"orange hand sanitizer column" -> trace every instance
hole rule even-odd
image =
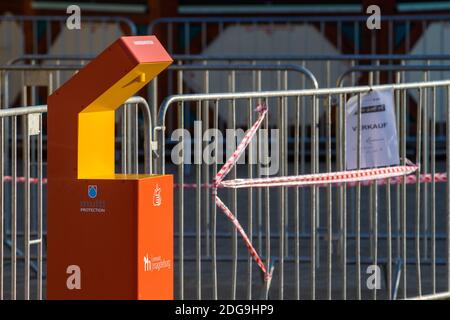
[[[48,186],[47,295],[49,299],[173,299],[173,182],[171,175],[116,174],[114,170],[115,140],[115,110],[173,62],[155,36],[121,37],[69,80],[48,98]]]

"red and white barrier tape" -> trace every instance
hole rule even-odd
[[[30,184],[38,184],[39,182],[39,178],[30,177],[28,180]],[[22,176],[20,177],[16,177],[16,181],[19,183],[23,183],[26,182],[26,178]],[[12,176],[4,176],[3,179],[3,181],[8,182],[12,182],[13,180]],[[42,183],[45,184],[47,183],[47,178],[42,178]]]
[[[250,254],[256,262],[264,274],[266,281],[271,279],[271,273],[268,273],[266,268],[264,264],[258,254],[256,250],[253,246],[250,240],[243,229],[238,220],[229,209],[221,200],[216,194],[215,199],[216,205],[221,209],[233,224],[241,235],[243,239]]]
[[[416,171],[419,167],[407,160],[406,165],[390,167],[358,170],[293,176],[263,178],[251,179],[238,179],[223,181],[225,177],[236,164],[239,158],[243,153],[260,126],[267,112],[267,107],[263,105],[259,105],[256,109],[259,113],[258,119],[248,131],[238,146],[235,151],[218,172],[214,180],[212,193],[214,197],[216,205],[221,209],[234,225],[242,237],[247,247],[250,254],[256,262],[264,274],[264,278],[266,282],[270,283],[272,276],[273,268],[266,267],[239,222],[233,214],[217,195],[217,191],[218,187],[231,188],[258,187],[291,186],[325,185],[350,183],[354,184],[376,180],[385,180],[389,178],[400,178],[400,181],[408,181],[410,184],[414,178],[404,177]],[[446,174],[436,175],[429,177],[432,179],[446,179]],[[207,187],[207,183],[203,186]]]
[[[267,107],[264,105],[258,105],[255,111],[259,112],[259,116],[257,120],[253,125],[247,132],[242,140],[233,153],[230,157],[215,176],[215,180],[214,183],[217,187],[220,183],[229,172],[235,164],[246,148],[255,134],[257,130],[261,124],[267,112]]]
[[[356,186],[359,182],[361,186],[369,186],[375,183],[378,185],[386,185],[388,181],[387,177],[382,179],[372,180],[355,181],[345,182],[327,182],[319,183],[319,182],[314,185],[317,187],[327,187],[331,184],[334,186],[340,186],[345,184],[348,187],[352,187]],[[443,172],[439,172],[434,174],[434,180],[432,174],[421,174],[419,177],[419,183],[432,183],[433,181],[437,183],[442,183],[447,182],[447,173]],[[417,181],[417,175],[409,175],[407,176],[397,176],[389,178],[389,184],[394,185],[398,184],[402,184],[404,179],[406,184],[415,184]],[[192,189],[197,188],[198,184],[194,183],[185,183],[181,184],[174,184],[174,188],[179,188]],[[213,184],[207,183],[203,183],[199,185],[202,188],[213,188]],[[291,185],[282,185],[288,187],[307,187],[311,185],[299,185],[293,184]],[[222,184],[226,182],[225,181],[217,188],[225,188]]]
[[[367,181],[368,177],[372,180],[385,179],[392,177],[396,177],[410,174],[416,171],[418,167],[414,165],[409,165],[405,166],[401,166],[380,168],[360,170],[325,173],[294,176],[275,177],[251,179],[239,179],[222,181],[220,185],[226,188],[237,188],[260,187],[293,186],[301,186],[322,184],[326,183],[330,184],[351,182],[356,183],[359,181]]]
[[[248,131],[234,152],[222,167],[216,175],[214,180],[212,193],[216,204],[225,214],[233,224],[242,237],[250,254],[256,262],[264,275],[264,280],[268,283],[270,283],[274,268],[266,267],[239,222],[233,214],[217,195],[217,189],[221,184],[223,180],[233,167],[248,145],[260,126],[267,112],[267,107],[264,105],[260,105],[255,109],[259,113],[259,117],[253,125]]]

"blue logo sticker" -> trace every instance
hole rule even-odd
[[[88,194],[89,198],[93,199],[97,197],[97,185],[89,185],[88,188]]]

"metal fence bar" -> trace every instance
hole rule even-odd
[[[333,247],[333,197],[333,192],[331,184],[327,187],[327,227],[328,235],[327,233],[328,241],[328,262],[327,260],[328,268],[328,299],[331,300],[332,298],[332,261],[333,257],[332,253]],[[332,112],[331,97],[332,96],[328,95],[327,100],[327,125],[326,123],[327,131],[327,138],[326,145],[327,155],[326,160],[327,172],[332,172],[332,165],[331,152],[332,148],[331,144],[332,130],[332,118],[331,116]]]
[[[201,185],[202,184],[198,183],[195,192],[195,210],[196,246],[196,280],[197,286],[196,290],[197,294],[197,299],[200,300],[202,299],[202,279],[201,275],[202,271],[201,256],[202,249],[201,242],[201,236],[202,232],[201,223],[201,207],[202,209],[201,200]],[[197,160],[196,165],[196,181],[201,181],[201,162]],[[197,105],[197,121],[201,121],[202,117],[201,113],[200,102]],[[201,142],[197,142],[197,148],[201,148]],[[201,150],[201,149],[197,149],[196,152],[197,156]]]
[[[401,234],[401,249],[399,252],[399,267],[403,269],[399,270],[399,276],[401,277],[403,298],[407,296],[407,288],[406,273],[407,269],[406,258],[407,241],[406,234],[407,230],[406,229],[406,182],[403,177],[401,187],[401,200],[400,207],[401,215],[399,223],[399,231]],[[407,93],[403,92],[403,103],[401,107],[401,113],[402,121],[401,130],[402,134],[400,135],[401,143],[401,150],[402,162],[404,165],[405,161],[404,159],[406,156],[406,143],[404,135],[406,128],[405,128],[407,108],[406,103],[406,94]]]
[[[445,166],[447,179],[446,188],[446,207],[447,223],[446,230],[447,234],[446,249],[447,261],[446,259],[447,265],[447,291],[450,291],[450,157],[447,156]],[[450,151],[450,127],[448,124],[446,127],[446,149],[448,155]],[[446,90],[447,96],[447,106],[450,106],[450,86],[447,86]],[[446,117],[447,123],[450,123],[450,108],[447,108],[446,113]]]
[[[265,208],[264,213],[266,226],[265,227],[266,240],[265,241],[266,265],[269,266],[274,263],[271,257],[272,252],[271,249],[271,222],[270,217],[271,219],[270,202],[270,189],[265,187],[264,194],[264,200]],[[267,150],[261,158],[263,159],[263,163],[268,164],[268,160],[269,156],[268,154],[269,144],[268,139],[266,139],[265,145],[260,144],[261,148],[258,154],[261,154],[261,150]],[[268,129],[269,127],[269,114],[265,119],[263,124],[263,128]],[[268,105],[268,101],[267,97],[261,97],[263,101],[266,106]],[[269,298],[268,291],[265,297],[267,299]]]
[[[207,256],[211,256],[210,244],[211,246],[210,235],[210,220],[211,202],[210,204],[211,195],[208,189],[204,188],[202,191],[203,195],[202,194],[204,206],[203,205],[204,226],[206,239],[205,248]],[[203,118],[202,125],[203,125],[202,132],[206,131],[209,127],[209,107],[207,103],[203,103],[202,108],[202,120]],[[203,183],[207,183],[210,179],[210,173],[208,168],[202,160],[202,171]],[[204,73],[204,84],[203,90],[205,93],[209,93],[209,70]],[[202,149],[206,147],[206,143],[204,141],[203,144]]]
[[[286,55],[282,54],[264,55],[253,55],[249,54],[243,55],[185,55],[175,54],[171,57],[178,63],[168,67],[174,70],[183,66],[189,66],[192,64],[196,66],[208,66],[220,68],[220,65],[240,65],[247,66],[251,65],[272,64],[276,61],[278,65],[301,65],[305,67],[302,63],[313,62],[321,62],[328,63],[340,61],[348,61],[352,67],[357,67],[356,62],[359,66],[361,61],[371,61],[380,67],[392,65],[389,61],[407,62],[432,61],[439,61],[440,63],[435,65],[443,65],[443,61],[450,60],[450,54],[328,54],[323,54],[309,55],[299,54]],[[46,62],[53,61],[59,64],[63,61],[79,61],[79,65],[84,65],[83,62],[91,60],[96,56],[88,54],[25,54],[9,60],[6,65],[14,65],[19,63],[32,62]],[[217,62],[217,64],[212,64],[212,62]],[[432,63],[430,67],[435,66]],[[385,63],[381,64],[382,60]]]
[[[386,253],[387,257],[386,274],[386,281],[387,299],[392,299],[392,236],[392,218],[391,195],[391,191],[390,180],[388,178],[386,188],[386,226],[387,230]]]
[[[11,204],[12,208],[11,215],[12,220],[11,221],[11,299],[15,300],[17,296],[17,290],[16,286],[17,280],[17,219],[17,117],[12,117],[12,149],[11,153],[12,173],[12,181]]]
[[[263,190],[259,189],[256,190],[257,196],[256,194],[257,199],[256,204],[256,214],[257,236],[257,246],[259,252],[263,252],[263,237],[262,239],[263,231]],[[262,172],[261,164],[262,160],[262,151],[264,147],[262,143],[262,136],[261,131],[258,131],[257,136],[258,136],[257,145],[257,153],[256,176],[261,176]],[[261,71],[256,71],[253,77],[255,81],[254,91],[261,91],[262,80],[261,75]],[[262,99],[257,99],[258,103],[262,103]],[[265,127],[265,122],[263,122],[261,127]]]
[[[366,60],[377,61],[392,61],[447,60],[450,58],[450,54],[407,54],[403,53],[397,54],[362,53],[356,54],[344,54],[340,53],[336,54],[243,54],[193,54],[189,55],[183,54],[173,54],[172,56],[175,60],[183,62],[192,61],[222,61],[233,62],[238,61],[242,63],[245,62],[277,61],[285,63],[289,61],[317,61],[321,62],[332,61],[355,61]],[[58,55],[41,55],[42,58],[47,59],[55,59],[59,57]],[[39,57],[39,55],[24,55],[23,57],[19,57],[18,60],[22,60],[26,58],[31,59],[34,57]],[[73,58],[76,56],[68,55],[67,59]]]
[[[420,297],[422,294],[422,289],[421,285],[422,281],[421,273],[420,256],[420,194],[420,183],[416,182],[416,187],[416,239],[415,243],[416,247],[416,280],[418,284],[417,290]],[[416,163],[420,163],[420,159],[421,153],[420,153],[422,121],[423,92],[423,90],[419,90],[419,106],[417,112],[417,150]],[[415,176],[419,177],[421,173],[420,167]]]
[[[248,204],[247,209],[248,233],[249,241],[253,241],[253,188],[249,188],[247,194],[247,198]],[[247,265],[247,294],[246,299],[251,300],[252,298],[252,274],[253,276],[252,270],[253,264],[252,257],[249,255]],[[249,153],[248,160],[247,170],[247,174],[249,178],[253,178],[253,164],[254,160],[253,157],[253,153]],[[253,119],[252,115],[253,111],[253,103],[252,99],[248,99],[248,109],[247,107],[248,114],[248,127],[250,128],[253,123]],[[252,148],[252,145],[249,146]]]
[[[4,128],[4,120],[2,117],[0,120],[0,176],[1,180],[0,187],[0,300],[4,300],[4,261],[3,263],[4,257],[4,232],[5,228],[4,226],[5,216],[4,211],[5,213],[4,193],[5,195],[3,182],[4,176],[4,133],[5,135]]]
[[[425,173],[429,173],[429,117],[428,112],[429,108],[428,104],[429,100],[428,90],[425,89],[423,92],[423,98],[425,102],[423,105],[423,120],[422,129],[423,137],[422,135],[423,142],[422,146],[423,150],[422,151],[423,157],[422,162],[422,166],[421,170]],[[424,185],[422,194],[423,200],[423,227],[424,231],[427,236],[423,238],[423,245],[424,251],[423,253],[424,259],[428,259],[428,235],[429,221],[428,190],[429,189],[427,185]],[[429,78],[429,73],[424,71],[423,78],[426,82]]]
[[[232,233],[231,245],[232,247],[232,276],[231,274],[232,281],[231,290],[231,294],[230,298],[234,300],[236,299],[237,287],[237,279],[238,257],[237,230],[233,228]],[[235,130],[236,128],[236,100],[232,98],[229,102],[229,111],[227,116],[229,127],[230,129]],[[236,218],[238,218],[237,205],[237,190],[229,190],[228,194],[231,204],[230,208],[234,213]],[[228,81],[229,79],[229,84],[230,92],[235,92],[235,72],[230,70]],[[236,166],[230,171],[230,175],[233,180],[237,178]],[[235,150],[236,146],[233,139],[233,143],[230,152]]]
[[[401,207],[402,205],[400,197],[401,190],[402,186],[399,184],[396,188],[396,214],[395,218],[396,226],[396,261],[397,265],[395,270],[396,274],[395,283],[390,285],[395,287],[391,290],[393,291],[390,297],[392,299],[396,299],[397,294],[397,290],[400,284],[400,268],[399,264],[401,260],[401,239],[400,235],[401,231]],[[403,92],[397,92],[396,111],[396,124],[400,133],[403,129],[403,122],[401,121],[403,114],[403,110],[400,103],[403,103]],[[399,135],[398,140],[401,155],[403,152],[403,140],[401,134]],[[399,83],[400,81],[395,82]],[[401,77],[401,73],[399,77]]]
[[[361,298],[361,242],[360,235],[361,231],[360,228],[361,224],[360,220],[361,214],[361,183],[359,182],[357,183],[356,196],[356,243],[356,275],[357,299],[360,300]],[[358,113],[357,126],[358,130],[357,137],[357,169],[360,170],[361,166],[361,93],[358,93]]]
[[[38,137],[38,146],[37,150],[38,164],[38,175],[37,212],[38,216],[37,227],[37,240],[39,241],[37,245],[37,262],[38,266],[37,275],[37,299],[42,301],[43,297],[43,249],[44,245],[43,222],[43,181],[43,138],[42,113],[39,117],[39,127],[40,131]]]
[[[23,192],[24,196],[24,205],[23,209],[24,213],[24,259],[24,299],[29,300],[30,296],[30,181],[30,143],[28,121],[28,115],[24,115],[21,117],[22,121],[22,136],[23,144],[22,148],[23,166],[23,174],[25,178],[24,188]]]
[[[217,208],[213,203],[212,208],[212,212],[211,216],[212,224],[211,222],[212,230],[211,234],[212,240],[211,244],[212,248],[212,276],[213,294],[212,292],[213,299],[218,300],[218,281],[217,276],[218,278],[217,265],[217,244],[216,240],[217,234]],[[215,101],[213,110],[214,112],[214,123],[213,128],[218,129],[219,127],[219,101]],[[213,170],[213,175],[216,176],[218,169],[217,162],[215,162]],[[216,138],[215,142],[215,146],[216,150],[219,150],[219,142]]]
[[[436,292],[436,220],[436,185],[435,181],[436,165],[435,150],[436,152],[436,88],[432,88],[431,123],[431,133],[430,131],[431,139],[431,177],[432,175],[431,191],[431,254],[432,264],[431,269],[432,293],[435,294]]]
[[[295,211],[294,215],[295,235],[295,273],[296,291],[295,298],[300,301],[300,240],[299,236],[300,232],[300,208],[298,200],[299,198],[299,188],[295,188],[295,200],[296,200],[294,209]],[[294,174],[299,176],[299,164],[300,132],[300,99],[298,96],[296,99],[296,112],[294,150]]]
[[[360,92],[367,92],[371,90],[377,90],[390,89],[399,90],[414,89],[427,88],[435,86],[442,86],[447,84],[448,80],[436,80],[438,81],[418,82],[404,83],[387,85],[365,86],[337,88],[328,88],[295,90],[275,91],[247,92],[223,93],[197,94],[172,95],[163,100],[159,110],[158,119],[158,131],[162,128],[163,121],[165,117],[170,104],[179,101],[183,101],[187,102],[192,101],[208,101],[214,99],[226,100],[233,99],[259,98],[264,97],[270,98],[283,97],[308,96],[314,95],[337,94],[354,94]]]
[[[450,60],[450,54],[319,54],[315,55],[293,54],[288,55],[284,54],[260,55],[254,55],[250,54],[242,55],[191,55],[175,54],[171,57],[180,65],[190,65],[185,63],[202,62],[209,66],[215,66],[210,62],[228,62],[228,64],[242,64],[246,65],[253,64],[266,64],[270,61],[271,65],[276,61],[280,64],[290,64],[299,62],[309,62],[313,61],[329,63],[335,61],[342,61],[357,62],[365,60],[376,61],[382,66],[381,61],[428,61],[439,61]],[[8,61],[7,65],[11,65],[28,61],[47,61],[80,61],[80,65],[84,61],[92,60],[95,56],[90,54],[25,54]]]
[[[178,190],[179,208],[178,226],[179,234],[179,239],[178,246],[180,263],[179,264],[179,299],[184,299],[184,188],[182,187],[184,183],[184,165],[182,165],[177,167],[178,173],[178,180],[179,186]],[[178,108],[178,126],[180,129],[184,129],[184,104],[180,101]],[[182,93],[183,89],[183,85],[182,81],[178,81],[177,86],[177,91]],[[180,156],[184,159],[184,149],[182,149]],[[154,104],[155,102],[154,108],[156,108],[156,91],[154,93],[155,97]],[[154,81],[154,87],[156,86],[156,81]]]

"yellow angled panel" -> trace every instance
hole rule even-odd
[[[114,136],[115,138],[114,127],[115,123],[114,112],[126,99],[142,88],[162,70],[168,66],[171,62],[162,62],[160,63],[144,63],[138,65],[118,81],[89,105],[79,113],[78,148],[78,179],[83,179],[108,176],[114,179]]]
[[[109,111],[93,112],[83,112],[79,113],[78,134],[78,179],[91,178],[98,176],[109,175],[114,175],[114,144],[115,140],[114,125],[115,113],[113,109]]]

